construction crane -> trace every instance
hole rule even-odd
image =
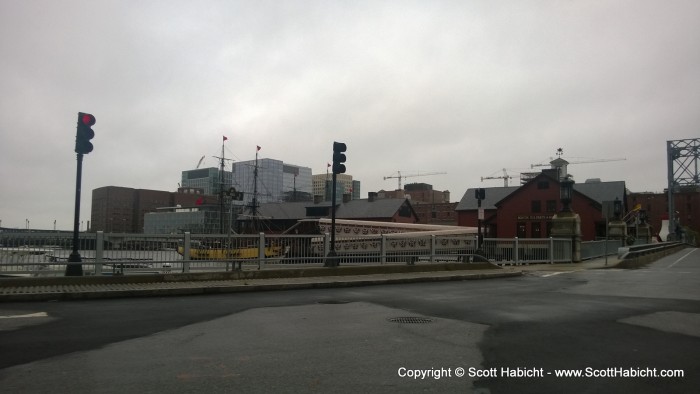
[[[199,169],[199,168],[204,160],[205,158],[205,156],[202,156],[199,161],[195,169]]]
[[[405,175],[401,175],[401,171],[397,171],[397,175],[386,176],[382,179],[386,180],[389,179],[394,179],[394,178],[398,179],[398,189],[396,190],[402,190],[401,181],[403,178],[414,177],[431,175],[435,175],[446,174],[446,172],[438,172],[420,173]]]
[[[508,179],[512,179],[513,177],[507,174],[507,171],[504,167],[502,170],[504,175],[500,176],[493,176],[481,177],[481,179],[482,183],[485,179],[503,179],[504,181],[504,187],[508,187]]]

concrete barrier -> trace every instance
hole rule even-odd
[[[260,270],[242,270],[223,272],[201,273],[178,273],[143,275],[102,276],[60,277],[26,278],[0,278],[0,287],[42,286],[76,285],[99,284],[155,283],[172,283],[176,282],[254,279],[292,278],[361,275],[373,275],[399,273],[480,270],[503,269],[499,266],[486,262],[477,262],[475,263],[448,263],[417,265],[400,265],[354,266],[343,266],[331,268],[319,267],[270,269]]]
[[[659,244],[651,244],[640,247],[621,248],[617,249],[620,256],[620,249],[629,249],[621,255],[620,261],[616,267],[630,269],[642,267],[659,259],[668,255],[670,255],[688,246],[678,242],[667,242]]]

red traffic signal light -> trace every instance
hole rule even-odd
[[[75,152],[81,154],[85,154],[90,153],[93,149],[93,145],[90,141],[95,135],[95,134],[91,127],[96,123],[96,118],[91,114],[79,112],[78,117],[76,137]]]

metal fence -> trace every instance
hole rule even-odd
[[[619,239],[609,239],[607,240],[587,241],[581,243],[581,259],[585,260],[603,257],[618,254],[618,248],[623,247],[623,241]]]
[[[221,271],[283,267],[324,266],[331,247],[329,235],[227,235],[195,234],[157,235],[96,232],[80,234],[79,247],[84,275],[139,274]],[[412,235],[408,233],[397,234],[344,236],[336,238],[335,248],[339,264],[424,264],[442,262],[471,262],[476,254],[482,255],[497,264],[521,264],[567,262],[571,261],[571,239],[484,239],[482,250],[477,251],[475,236],[458,235]],[[0,233],[0,276],[63,276],[72,248],[72,235],[67,233]]]
[[[491,261],[501,264],[516,264],[572,262],[572,241],[569,239],[542,238],[526,239],[517,238],[497,239],[484,239],[483,246],[483,255]]]

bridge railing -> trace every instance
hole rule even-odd
[[[295,267],[324,265],[331,246],[329,234],[313,235],[267,235],[263,234],[243,235],[182,234],[163,235],[96,232],[80,234],[79,247],[84,275],[146,274],[188,272],[225,271],[237,269],[259,269],[278,266]],[[564,239],[485,239],[481,250],[477,250],[475,237],[470,235],[426,235],[415,236],[408,233],[397,234],[344,236],[336,238],[335,250],[340,264],[419,264],[479,261],[477,254],[496,264],[554,263],[571,261],[571,241]],[[0,233],[0,276],[62,276],[72,249],[72,235],[67,233]]]
[[[619,247],[623,246],[623,241],[619,239],[609,239],[607,240],[586,241],[581,243],[581,256],[582,260],[585,260],[603,257],[612,255],[616,255]]]
[[[572,242],[570,239],[540,238],[523,239],[517,238],[485,238],[482,247],[484,257],[498,264],[514,264],[549,263],[572,262]]]

